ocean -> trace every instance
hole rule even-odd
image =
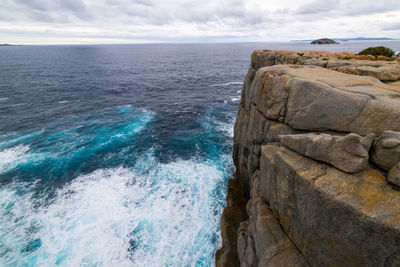
[[[233,128],[242,85],[250,60],[250,53],[255,49],[318,50],[357,52],[369,46],[384,45],[400,51],[400,41],[365,41],[361,42],[344,42],[339,45],[312,45],[300,42],[286,43],[178,44],[94,45],[52,46],[24,46],[0,47],[0,266],[213,266],[215,250],[221,246],[219,227],[220,216],[225,204],[226,183],[234,171],[232,160]]]

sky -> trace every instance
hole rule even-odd
[[[400,0],[229,0],[0,0],[0,43],[25,44],[83,44],[106,43],[150,43],[181,42],[273,42],[320,38],[387,37],[400,39]]]

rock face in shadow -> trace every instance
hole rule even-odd
[[[310,134],[284,135],[280,135],[280,140],[282,144],[290,149],[313,159],[328,163],[343,171],[350,173],[358,172],[364,170],[368,165],[370,147],[374,138],[374,134],[370,134],[365,137],[351,133],[344,136],[336,136],[329,134]]]
[[[247,200],[243,194],[243,190],[240,186],[237,181],[232,179],[228,181],[227,207],[224,210],[221,219],[221,234],[223,237],[222,244],[222,248],[216,252],[216,266],[239,266],[239,260],[237,252],[237,230],[241,222],[247,219],[247,214],[245,210]]]
[[[400,266],[400,192],[396,186],[400,186],[400,71],[399,62],[352,60],[343,59],[355,56],[348,52],[337,53],[305,51],[301,52],[258,50],[252,54],[250,66],[244,82],[234,133],[233,159],[236,169],[234,181],[241,191],[239,204],[233,204],[233,195],[228,193],[228,205],[222,217],[221,230],[224,246],[217,254],[217,266]]]

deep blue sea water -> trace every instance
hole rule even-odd
[[[226,195],[226,182],[234,170],[231,157],[233,129],[242,83],[248,67],[251,52],[255,49],[267,48],[271,49],[351,51],[356,52],[370,45],[384,44],[396,50],[400,49],[400,41],[379,42],[345,42],[341,45],[317,46],[301,43],[181,44],[58,46],[32,46],[0,47],[0,266],[213,266],[215,250],[220,246],[219,222]]]

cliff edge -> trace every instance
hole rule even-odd
[[[234,149],[233,156],[236,172],[228,187],[228,202],[221,219],[223,246],[216,254],[216,266],[400,266],[400,65],[398,61],[348,60],[349,53],[273,51],[267,50],[256,50],[251,57],[251,63],[243,86],[241,100],[234,130]]]

